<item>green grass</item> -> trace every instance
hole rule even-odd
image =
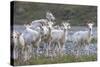
[[[34,65],[45,64],[49,64],[62,63],[66,63],[79,62],[83,62],[92,61],[96,61],[97,59],[97,55],[86,56],[86,55],[78,57],[76,57],[72,55],[66,55],[62,57],[51,58],[53,59],[41,56],[37,59],[35,58],[36,59],[32,58],[28,61],[26,62],[21,62],[20,64],[18,60],[17,60],[14,62],[16,66],[17,65]]]

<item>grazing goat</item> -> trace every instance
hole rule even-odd
[[[77,46],[75,47],[82,48],[80,47],[84,46],[88,44],[89,45],[92,38],[93,32],[92,31],[93,23],[88,23],[88,30],[86,31],[79,31],[75,33],[74,33],[72,37],[73,37],[73,43]]]

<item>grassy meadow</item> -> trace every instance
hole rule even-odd
[[[97,55],[86,56],[86,55],[78,57],[77,57],[73,55],[64,55],[63,57],[59,57],[51,58],[41,56],[37,58],[39,59],[33,58],[32,58],[29,60],[25,62],[20,62],[17,60],[16,59],[14,65],[34,65],[45,64],[49,64],[62,63],[67,63],[80,62],[84,62],[88,61],[86,62],[91,61],[96,61],[97,59]]]

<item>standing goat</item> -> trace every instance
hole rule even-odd
[[[89,45],[92,38],[93,33],[92,30],[94,24],[92,23],[88,23],[88,30],[86,31],[79,31],[75,33],[74,33],[72,37],[73,37],[73,42],[77,48],[82,48],[80,47],[84,46],[88,44]],[[78,56],[78,52],[77,50],[77,54]]]
[[[19,39],[20,33],[16,31],[13,31],[12,36],[12,42],[11,46],[13,47],[11,47],[13,50],[13,54],[12,52],[13,56],[12,54],[13,59],[17,59],[19,56],[19,50],[18,49],[20,45],[19,44]]]
[[[20,43],[21,43],[23,47],[23,51],[27,49],[25,48],[27,48],[31,46],[31,49],[30,51],[32,52],[32,46],[38,48],[36,50],[36,54],[38,54],[38,51],[41,39],[41,33],[35,30],[30,29],[30,26],[29,25],[25,25],[26,29],[24,31],[20,36]],[[25,62],[27,59],[26,57]],[[29,49],[30,49],[30,48],[29,48]]]
[[[51,48],[52,45],[54,48],[53,43],[55,45],[56,42],[58,46],[59,47],[55,50],[59,49],[60,54],[63,53],[63,48],[65,44],[66,39],[65,36],[65,35],[67,31],[70,27],[70,24],[68,23],[63,23],[62,26],[63,24],[63,29],[62,30],[56,29],[52,29],[54,28],[50,27],[50,31],[49,34],[50,32],[50,37],[47,39],[49,39],[48,50],[49,48],[48,52]],[[51,26],[52,26],[52,25],[51,24]]]

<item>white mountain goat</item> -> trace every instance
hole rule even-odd
[[[52,27],[53,23],[54,22],[49,22],[48,26],[43,26],[41,27],[43,32],[42,31],[41,43],[43,43],[44,50],[45,48],[47,53],[48,51],[47,52],[48,47],[48,43],[50,42],[50,34],[51,36],[50,31],[50,27]]]
[[[32,29],[35,29],[37,27],[42,27],[43,25],[47,25],[48,21],[45,19],[41,19],[37,20],[32,21],[31,25],[30,23]]]
[[[75,47],[81,48],[83,45],[83,47],[90,44],[90,42],[92,38],[93,33],[92,29],[94,24],[92,23],[88,23],[88,30],[86,31],[79,31],[74,33],[72,37],[73,37],[73,43],[77,46]]]
[[[13,37],[13,41],[15,46],[19,45],[18,44],[18,41],[20,34],[19,32],[13,31],[13,35],[12,33]]]
[[[20,40],[19,38],[21,45],[22,45],[24,50],[26,50],[26,48],[31,46],[30,50],[31,49],[30,51],[32,51],[31,47],[32,49],[32,46],[38,48],[36,50],[36,54],[38,54],[38,51],[41,40],[41,33],[35,30],[30,29],[30,26],[28,25],[25,26],[26,28],[22,34],[20,36]],[[25,60],[26,61],[28,58],[25,59]]]
[[[54,15],[49,11],[46,13],[46,19],[49,21],[54,21],[55,19]]]
[[[49,41],[50,39],[48,47],[49,50],[51,45],[52,47],[54,43],[57,43],[58,47],[57,49],[59,49],[61,55],[62,52],[63,54],[63,48],[65,44],[66,40],[65,35],[68,29],[70,29],[70,24],[68,23],[63,23],[62,26],[63,24],[63,29],[62,30],[50,28],[50,37]]]
[[[47,12],[46,15],[46,19],[41,19],[32,21],[31,26],[32,29],[35,29],[37,27],[47,26],[49,22],[54,22],[55,20],[55,18],[51,12]]]
[[[11,34],[12,38],[12,41],[11,46],[13,47],[10,47],[14,50],[12,51],[13,53],[12,54],[14,55],[12,55],[13,59],[18,59],[19,57],[19,49],[18,49],[20,45],[19,44],[19,39],[20,33],[16,31],[13,31],[12,36]]]

